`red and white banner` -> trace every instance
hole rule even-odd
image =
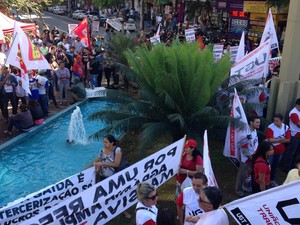
[[[76,34],[88,47],[89,48],[91,47],[90,38],[90,33],[88,25],[88,20],[86,16],[78,25],[73,31],[75,35]]]
[[[73,31],[78,25],[79,24],[68,24],[68,30],[69,34],[74,35],[75,35]]]
[[[279,74],[275,74],[274,71],[276,67],[280,67],[280,62],[282,58],[281,55],[280,57],[270,58],[269,61],[269,70],[272,74],[273,75],[277,75]],[[278,70],[277,73],[279,72]]]
[[[243,57],[240,61],[233,65],[231,69],[231,76],[235,75],[239,75],[241,76],[240,81],[246,80],[249,79],[262,79],[260,78],[265,77],[268,75],[268,71],[270,52],[270,41],[266,41],[264,44],[258,47],[247,55]]]
[[[228,126],[226,135],[224,148],[223,155],[227,157],[235,158],[239,160],[241,159],[240,151],[240,147],[246,143],[248,142],[247,136],[250,132],[250,130],[246,116],[239,97],[235,89],[235,92],[233,100],[231,112],[230,116],[233,118],[237,118],[238,119],[243,123],[244,123],[244,127],[236,127],[232,124],[229,124]]]
[[[262,35],[261,39],[260,46],[264,44],[267,40],[270,40],[271,42],[271,49],[275,49],[279,47],[276,30],[275,27],[274,23],[271,9],[269,9],[269,11],[266,23],[263,34]]]
[[[223,55],[224,45],[216,44],[214,44],[213,47],[213,51],[214,61],[215,63],[221,59]]]
[[[136,187],[141,182],[148,182],[157,187],[159,186],[177,174],[180,164],[183,147],[185,142],[185,138],[182,139],[172,144],[127,168],[98,183],[77,195],[71,197],[65,201],[38,215],[25,222],[19,224],[24,225],[64,224],[83,225],[105,224],[119,214],[136,203],[137,203]]]
[[[203,147],[203,163],[204,173],[208,179],[208,186],[214,186],[218,187],[218,185],[212,168],[209,151],[208,143],[207,130],[205,130],[204,135],[203,142],[204,140]]]
[[[255,194],[251,195],[229,203],[224,206],[239,225],[283,225],[300,224],[300,181],[296,181],[285,185],[283,185]]]
[[[42,189],[41,190],[14,201],[1,208],[0,209],[0,224],[17,224],[39,214],[40,213],[69,198],[76,195],[95,184],[95,171],[94,167],[92,167],[58,182],[55,184]]]

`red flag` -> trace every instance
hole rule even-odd
[[[197,39],[199,43],[198,42],[199,49],[204,50],[205,48],[205,44],[204,43],[201,35],[198,35]]]
[[[88,23],[87,17],[85,17],[78,25],[73,31],[88,47],[89,48],[91,48],[90,43],[90,35]]]

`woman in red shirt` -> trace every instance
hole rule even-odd
[[[274,154],[268,158],[271,166],[271,170],[270,185],[273,187],[278,186],[278,185],[275,180],[276,171],[278,167],[283,154],[284,153],[286,148],[284,144],[290,142],[290,139],[291,135],[289,127],[285,124],[283,122],[283,116],[280,114],[276,114],[273,118],[273,123],[269,125],[266,131],[266,135],[267,141],[268,141],[273,144],[274,150]]]
[[[259,146],[256,152],[253,156],[253,179],[252,192],[255,193],[266,190],[270,184],[270,177],[271,169],[268,158],[272,155],[274,151],[271,143],[267,141],[263,141]]]
[[[188,139],[185,144],[184,149],[183,156],[182,154],[181,164],[178,173],[176,177],[177,182],[176,187],[176,199],[178,198],[181,192],[181,185],[188,175],[191,179],[196,173],[200,172],[203,173],[203,161],[200,152],[196,149],[197,147],[197,142],[193,139]]]

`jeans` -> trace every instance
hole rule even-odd
[[[287,148],[284,154],[285,161],[284,170],[287,171],[291,170],[295,165],[294,166],[295,159],[300,153],[300,137],[291,137],[290,143],[289,143]]]
[[[97,74],[90,74],[90,80],[92,87],[98,87],[97,76]]]
[[[69,82],[65,83],[66,84],[62,84],[61,82],[57,83],[59,84],[60,100],[61,102],[63,99],[63,95],[65,92],[65,95],[67,95],[66,89],[69,87]],[[64,97],[67,99],[68,99],[67,96]]]
[[[274,154],[270,156],[269,157],[269,162],[271,166],[271,171],[270,180],[275,180],[275,177],[277,169],[279,166],[280,161],[282,157],[282,154]]]
[[[8,106],[9,100],[12,106],[12,112],[14,115],[17,114],[17,106],[18,108],[16,101],[16,96],[14,92],[10,92],[12,93],[5,93],[3,103],[3,115],[5,119],[8,119]]]
[[[41,106],[44,116],[45,117],[49,116],[48,115],[48,98],[47,94],[40,94],[39,97],[39,102]]]
[[[19,121],[14,119],[15,118],[10,118],[8,126],[8,131],[12,132],[13,126],[14,126],[21,132],[25,132],[24,128],[25,129],[29,129],[27,128],[25,128],[21,127],[20,123]]]

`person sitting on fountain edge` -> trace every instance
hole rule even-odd
[[[86,96],[86,92],[85,88],[83,84],[78,77],[75,77],[73,81],[73,85],[66,90],[71,93],[72,99],[70,100],[70,104],[72,104],[78,101],[82,101],[84,100]]]

